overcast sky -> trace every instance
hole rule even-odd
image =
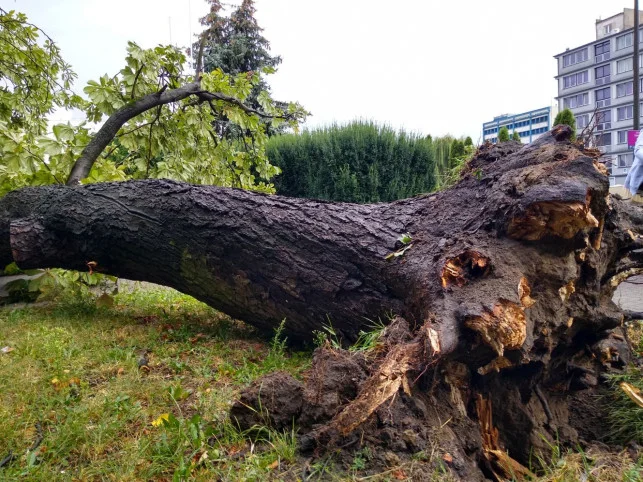
[[[530,110],[553,104],[556,93],[556,65],[553,55],[595,40],[595,19],[611,16],[632,5],[612,0],[553,1],[477,0],[256,0],[257,18],[272,46],[272,52],[283,57],[278,73],[269,78],[275,99],[298,101],[313,114],[306,126],[313,126],[334,121],[345,122],[360,117],[425,134],[440,135],[470,135],[475,141],[480,138],[481,124],[499,114]],[[132,40],[145,47],[171,42],[180,46],[188,46],[191,36],[201,31],[198,19],[208,10],[204,0],[0,0],[2,8],[23,11],[59,44],[65,58],[79,75],[76,91],[81,92],[86,82],[106,73],[112,75],[122,68],[127,40]]]

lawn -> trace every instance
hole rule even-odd
[[[168,289],[137,290],[116,296],[113,307],[98,307],[91,298],[69,299],[41,307],[5,308],[0,311],[0,347],[6,347],[0,358],[0,459],[13,452],[15,459],[0,470],[0,480],[179,480],[191,475],[196,479],[259,480],[279,472],[294,459],[295,442],[292,434],[277,434],[267,429],[249,437],[235,430],[226,413],[238,390],[261,375],[277,369],[287,370],[297,376],[309,365],[310,353],[286,353],[281,342],[262,342],[249,328],[228,318],[193,299]],[[28,449],[41,437],[42,441],[34,452]]]
[[[251,433],[239,432],[227,412],[241,389],[263,374],[283,369],[300,378],[310,362],[311,352],[290,352],[278,331],[271,340],[263,340],[250,328],[215,311],[192,298],[164,288],[135,287],[115,296],[114,303],[98,303],[87,295],[69,296],[41,306],[5,307],[0,310],[0,457],[12,456],[0,470],[0,480],[58,481],[113,480],[402,480],[414,473],[414,467],[430,462],[420,454],[409,463],[377,475],[369,471],[369,450],[356,451],[351,465],[341,464],[331,456],[313,461],[297,456],[295,433],[278,433],[268,427],[259,427]],[[560,447],[552,447],[553,464],[542,469],[543,481],[604,480],[642,481],[643,460],[625,452],[610,455],[578,451],[566,455]],[[626,408],[622,413],[634,418],[623,423],[643,424],[642,416],[621,397],[618,402]],[[436,470],[432,480],[452,480],[445,471]]]

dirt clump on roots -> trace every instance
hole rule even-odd
[[[345,431],[334,423],[347,410],[353,415],[350,407],[369,387],[369,383],[385,359],[385,346],[392,346],[411,339],[408,323],[398,317],[385,332],[373,354],[352,351],[323,346],[315,350],[311,367],[305,375],[304,384],[283,372],[274,373],[257,380],[242,393],[230,413],[242,430],[250,429],[254,426],[267,425],[280,430],[289,430],[297,426],[300,453],[315,460],[333,453],[337,461],[349,469],[356,454],[368,454],[368,471],[379,473],[413,460],[411,473],[407,470],[406,475],[421,479],[427,474],[453,472],[455,480],[486,480],[479,464],[484,461],[480,431],[476,423],[461,413],[453,401],[451,388],[436,381],[435,368],[420,375],[409,394],[402,389],[373,410],[372,414],[353,430]]]

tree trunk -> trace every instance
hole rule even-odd
[[[512,456],[525,464],[533,447],[543,447],[542,439],[570,441],[579,435],[596,438],[595,428],[580,423],[592,419],[591,410],[579,402],[578,389],[594,390],[607,367],[622,366],[629,353],[620,333],[623,315],[610,299],[619,282],[643,270],[643,209],[609,195],[609,182],[596,151],[582,149],[569,141],[570,128],[558,126],[527,147],[512,142],[480,148],[458,184],[447,191],[386,204],[357,205],[269,196],[245,191],[156,180],[71,187],[58,186],[31,188],[12,193],[0,201],[0,262],[15,260],[21,268],[58,267],[83,270],[91,260],[105,273],[172,286],[268,333],[282,318],[291,340],[307,341],[326,323],[350,341],[375,320],[398,316],[383,339],[384,351],[367,362],[346,353],[332,357],[323,349],[317,352],[307,387],[296,390],[294,415],[303,427],[316,428],[304,438],[306,448],[351,438],[356,427],[377,434],[376,439],[390,448],[415,450],[430,439],[430,427],[452,417],[452,443],[453,469],[463,478],[494,474],[498,477],[521,470],[500,448],[508,448]],[[340,393],[332,403],[313,393]],[[410,442],[393,433],[417,432]],[[275,383],[275,390],[293,386],[291,382]],[[440,418],[426,406],[440,405]],[[411,240],[398,239],[408,232]]]

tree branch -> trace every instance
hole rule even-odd
[[[201,37],[201,39],[199,45],[199,50],[197,56],[197,60],[195,72],[195,77],[198,79],[201,73],[202,69],[203,53],[204,47],[206,40],[206,32],[204,32],[204,33]]]
[[[72,186],[79,184],[82,179],[88,176],[94,163],[106,147],[115,137],[120,129],[126,122],[148,110],[164,105],[180,101],[191,96],[196,96],[200,101],[217,100],[226,102],[240,108],[248,114],[254,114],[264,118],[283,118],[288,119],[294,117],[290,115],[275,116],[264,113],[248,106],[236,98],[220,93],[205,91],[201,88],[200,82],[196,81],[174,89],[167,89],[167,85],[163,86],[159,92],[147,95],[118,109],[115,113],[111,115],[84,149],[74,165],[68,178],[66,184]]]
[[[149,125],[150,128],[148,140],[148,148],[146,168],[146,173],[145,177],[147,178],[149,177],[149,173],[151,158],[151,148],[153,128],[155,123],[157,122],[161,115],[162,105],[157,108],[157,112],[155,117]]]

